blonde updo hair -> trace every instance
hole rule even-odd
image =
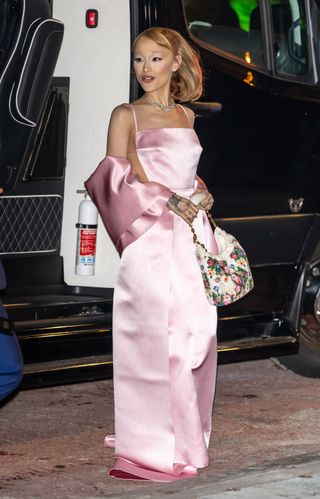
[[[160,27],[153,27],[145,30],[137,36],[133,43],[133,51],[137,42],[141,37],[145,37],[149,38],[159,45],[169,49],[175,56],[180,55],[182,60],[181,64],[177,71],[172,73],[170,91],[172,98],[182,102],[187,102],[197,100],[202,94],[202,87],[203,77],[199,55],[182,36],[180,33],[172,29]]]

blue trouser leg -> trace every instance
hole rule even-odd
[[[21,381],[23,373],[23,359],[18,341],[15,335],[7,334],[0,330],[0,401],[7,397],[9,394],[17,388]],[[3,269],[0,261],[0,289],[4,289],[6,283]],[[5,318],[8,316],[0,300],[0,317]]]

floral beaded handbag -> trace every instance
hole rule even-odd
[[[224,306],[232,303],[241,298],[251,290],[254,286],[252,275],[247,256],[244,250],[235,237],[227,233],[217,226],[210,213],[207,210],[207,215],[211,223],[215,229],[214,234],[218,249],[218,254],[214,255],[208,251],[204,244],[199,242],[194,228],[191,225],[191,230],[193,234],[193,240],[196,246],[196,257],[200,267],[206,295],[209,303],[216,306]]]

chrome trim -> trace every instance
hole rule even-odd
[[[89,329],[74,331],[76,330],[68,331],[62,331],[54,333],[48,333],[28,335],[18,335],[19,340],[34,340],[32,341],[38,340],[46,338],[48,339],[56,337],[62,337],[75,335],[90,334],[103,334],[112,332],[111,328],[107,328],[109,329],[103,329],[87,330]]]
[[[1,196],[1,199],[9,199],[28,198],[38,198],[36,197],[45,198],[49,198],[51,197],[63,199],[63,198],[61,195],[57,194],[32,194],[30,195],[5,195]]]
[[[33,251],[15,252],[1,252],[0,255],[23,255],[27,254],[42,253],[50,253],[58,251],[56,250],[58,249],[53,249],[51,250],[41,250]]]
[[[278,218],[282,218],[286,219],[288,218],[293,219],[307,217],[313,216],[316,214],[314,213],[302,213],[300,214],[286,214],[268,215],[254,216],[234,217],[220,218],[216,218],[215,220],[223,221],[227,221],[248,220],[255,220],[268,219],[272,220]],[[316,215],[320,215],[317,212]]]
[[[4,304],[5,308],[10,308],[30,306],[33,304],[30,302],[26,302],[24,303],[6,303]]]
[[[25,375],[37,374],[47,372],[54,372],[68,370],[83,368],[94,367],[102,366],[111,365],[113,364],[112,360],[108,361],[102,361],[94,363],[78,364],[73,365],[69,366],[64,366],[48,369],[42,369],[30,371],[25,371]]]
[[[257,339],[249,339],[232,341],[225,343],[218,344],[218,352],[235,351],[243,350],[252,349],[269,346],[285,344],[293,344],[298,343],[298,339],[290,336],[280,336],[278,337],[270,337],[262,339],[261,338]]]
[[[313,31],[312,16],[310,6],[310,1],[307,1],[303,4],[305,5],[306,13],[307,26],[308,38],[308,56],[311,52],[311,57],[312,63],[311,63],[314,80],[314,83],[317,83],[319,78],[318,74],[316,58],[314,43],[314,42],[318,37],[317,33],[316,35],[315,33],[315,37]]]
[[[272,313],[260,312],[261,313],[256,313],[240,315],[231,316],[223,317],[219,317],[219,323],[220,321],[233,320],[240,320],[250,318],[248,319],[253,319],[265,316],[269,316],[268,317],[272,316]],[[278,322],[282,319],[278,319],[277,323]]]
[[[16,322],[16,325],[22,324],[22,328],[21,326],[18,330],[31,331],[50,331],[54,330],[65,329],[70,330],[68,329],[83,327],[81,328],[88,327],[97,327],[97,324],[95,322],[91,322],[85,323],[56,325],[52,325],[37,327],[36,326],[32,327],[32,322],[31,320],[29,325],[24,327],[23,326],[26,322]],[[37,320],[42,322],[40,318]],[[105,323],[108,321],[106,320],[103,322]],[[44,318],[43,323],[45,320]]]

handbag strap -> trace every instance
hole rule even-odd
[[[215,229],[217,226],[217,225],[211,214],[207,209],[206,212],[206,213],[210,222]]]
[[[193,241],[195,244],[199,244],[207,253],[208,251],[205,245],[199,241],[196,233],[194,228],[193,227],[191,223],[190,225],[191,231],[193,235]],[[206,212],[206,213],[210,223],[215,229],[217,226],[211,214],[207,209]]]

